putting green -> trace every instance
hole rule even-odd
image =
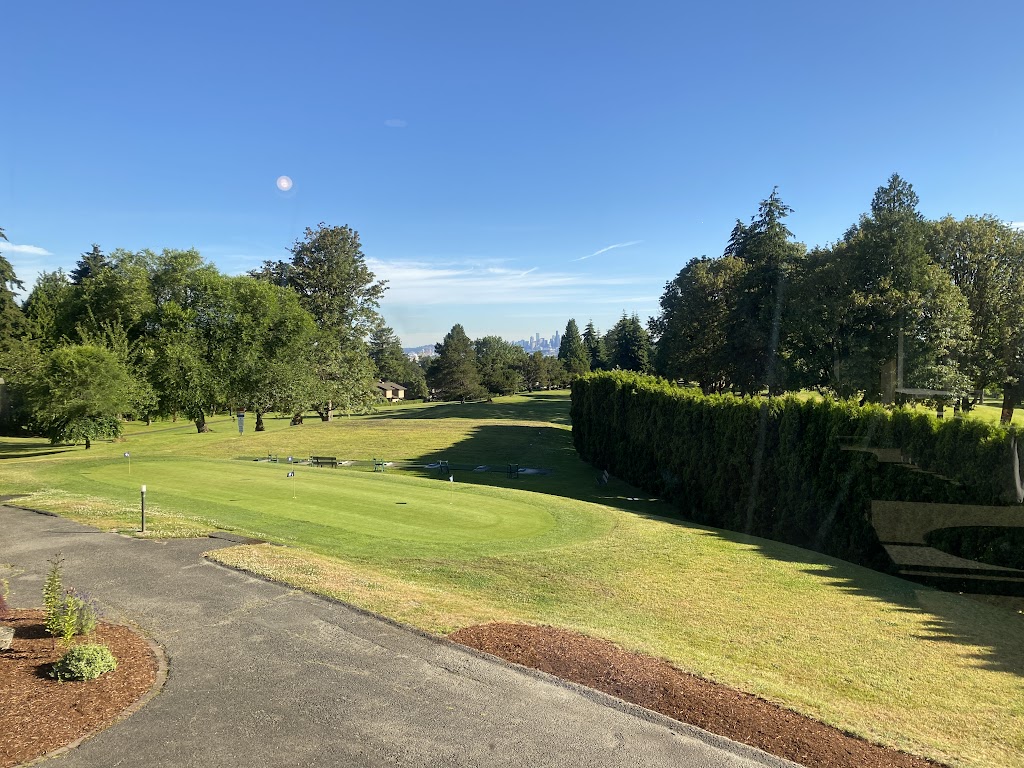
[[[151,460],[133,461],[131,476],[123,462],[83,462],[75,466],[79,489],[88,495],[138,500],[140,484],[147,484],[147,508],[152,516],[164,511],[196,517],[217,527],[285,543],[298,543],[324,552],[354,556],[374,554],[396,557],[462,554],[466,556],[533,550],[599,536],[608,528],[607,513],[596,506],[589,514],[564,514],[564,500],[532,493],[450,482],[400,474],[311,468],[303,466],[222,460]]]

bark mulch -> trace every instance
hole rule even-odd
[[[42,611],[13,610],[4,618],[0,618],[0,626],[14,627],[15,635],[10,650],[0,651],[0,767],[8,768],[60,748],[116,722],[121,714],[150,690],[156,678],[158,663],[147,641],[126,627],[102,623],[96,628],[95,637],[85,641],[107,644],[117,661],[117,669],[87,682],[59,682],[47,676],[53,664],[62,654],[62,650],[44,630]]]
[[[622,650],[610,642],[551,627],[496,623],[462,629],[449,636],[452,641],[602,692],[811,768],[937,768],[938,763],[872,743],[759,698],[678,670],[662,660]]]

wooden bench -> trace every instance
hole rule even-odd
[[[520,468],[518,464],[507,464],[507,478],[512,479],[517,479],[519,476],[519,470]]]
[[[335,457],[311,456],[309,462],[311,466],[318,467],[324,467],[328,466],[332,468],[338,468],[338,459]]]
[[[385,472],[386,462],[382,459],[373,458],[373,472]]]
[[[445,460],[440,460],[438,466],[438,471],[440,476],[445,477],[449,477],[451,473],[449,462]]]

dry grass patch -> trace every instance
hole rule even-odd
[[[446,634],[459,628],[480,623],[511,620],[513,614],[493,606],[438,588],[413,584],[381,573],[371,568],[305,552],[299,552],[267,544],[236,546],[207,553],[207,559],[255,574],[273,581],[346,602],[387,617],[438,634]]]

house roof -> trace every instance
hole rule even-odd
[[[405,390],[405,387],[396,383],[384,381],[380,381],[377,385],[380,389],[397,390]]]

